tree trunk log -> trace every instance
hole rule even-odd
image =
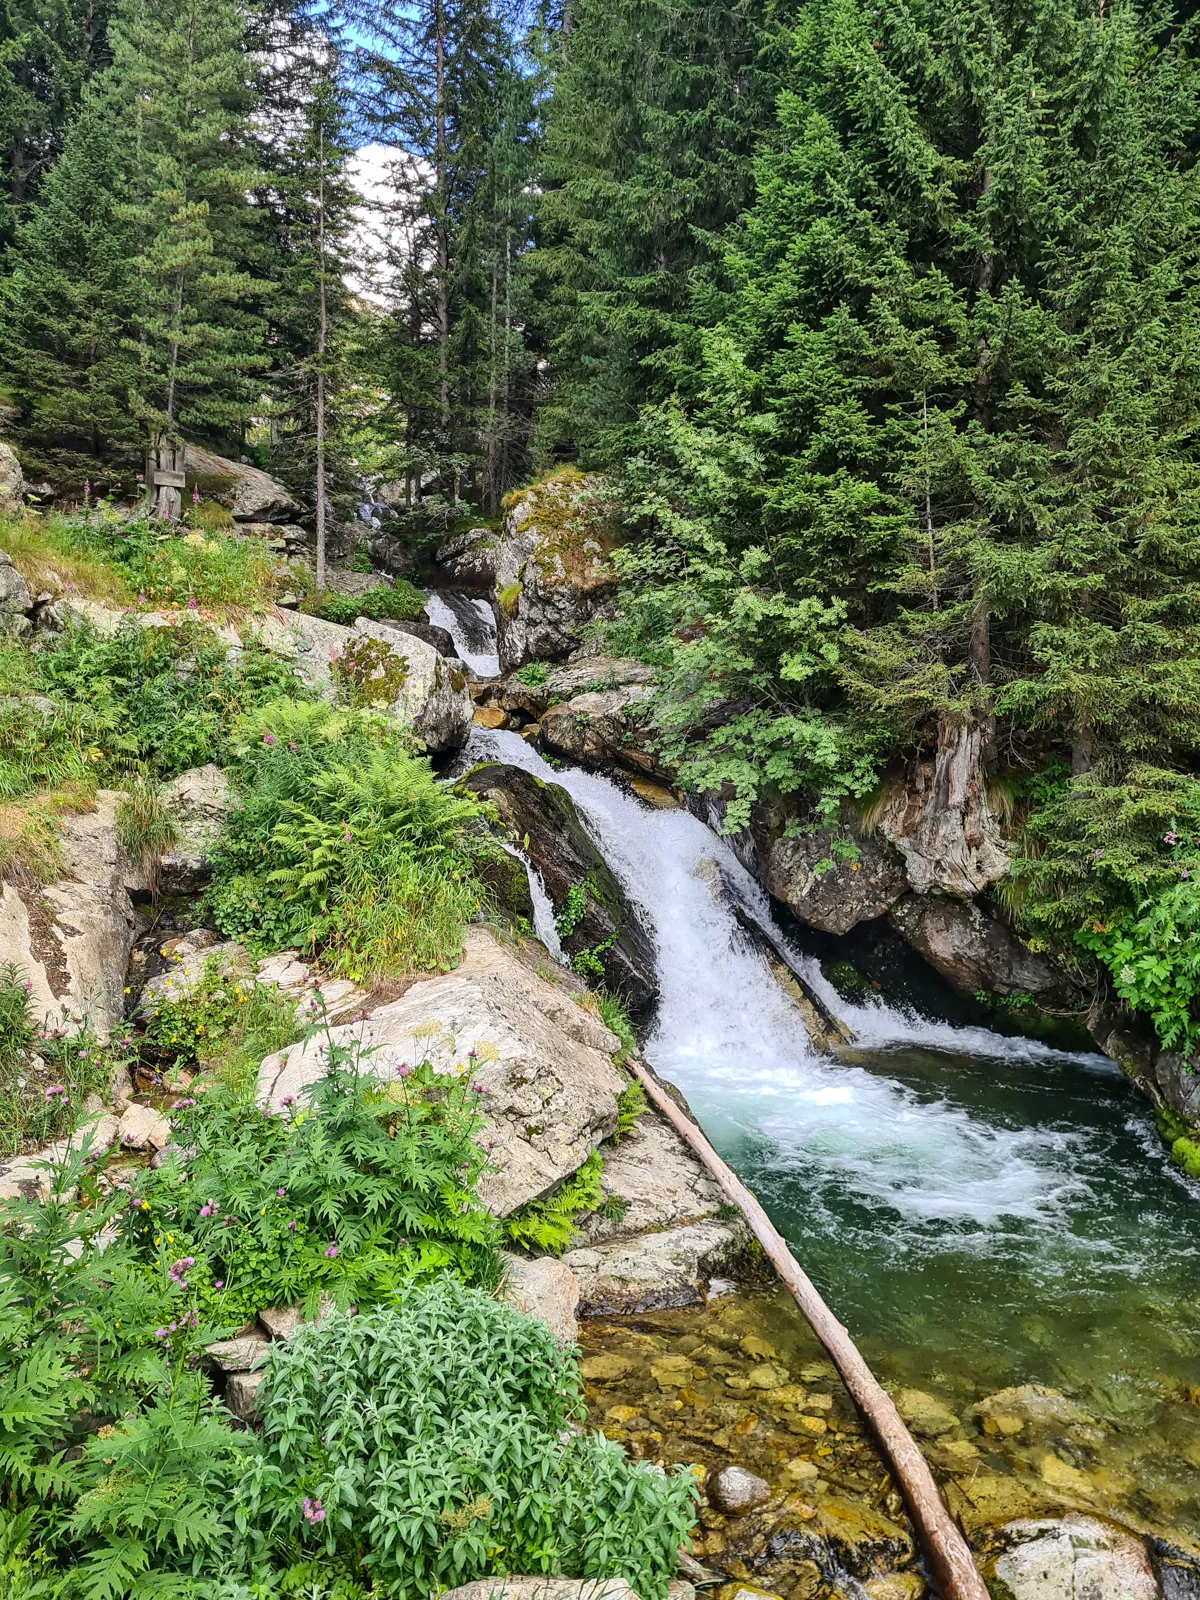
[[[734,1205],[738,1207],[764,1251],[838,1369],[846,1387],[868,1423],[897,1482],[944,1600],[990,1600],[964,1537],[943,1502],[932,1473],[890,1397],[875,1378],[845,1328],[836,1319],[751,1192],[719,1156],[696,1124],[674,1103],[657,1079],[635,1059],[627,1064],[645,1088],[648,1097],[694,1151]]]

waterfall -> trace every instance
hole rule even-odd
[[[436,593],[429,594],[425,609],[431,624],[444,628],[452,636],[458,657],[482,680],[498,677],[500,669],[496,648],[496,623],[491,605],[485,600],[456,592]]]

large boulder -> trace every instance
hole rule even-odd
[[[642,774],[663,775],[655,758],[644,747],[642,715],[654,692],[649,684],[636,683],[610,689],[584,693],[545,711],[540,723],[542,742],[548,749],[580,765],[605,770],[620,766]]]
[[[530,1259],[505,1253],[502,1257],[505,1273],[501,1298],[521,1312],[538,1318],[548,1325],[559,1344],[573,1345],[577,1338],[576,1312],[579,1299],[579,1286],[569,1268],[560,1261],[549,1257]]]
[[[21,466],[16,453],[10,445],[0,439],[0,513],[20,514],[24,507],[25,485]]]
[[[1194,1072],[1181,1052],[1161,1049],[1150,1026],[1111,1000],[1102,996],[1094,1001],[1088,1013],[1087,1028],[1098,1047],[1118,1065],[1130,1080],[1157,1108],[1175,1113],[1200,1134],[1200,1073]]]
[[[478,1186],[485,1205],[500,1217],[547,1193],[579,1167],[597,1145],[615,1131],[623,1079],[610,1060],[618,1042],[594,1014],[581,1007],[558,986],[537,975],[481,927],[468,930],[462,964],[455,972],[416,983],[399,999],[375,1010],[365,1021],[332,1029],[334,1042],[367,1047],[362,1068],[384,1081],[393,1080],[398,1067],[428,1060],[437,1072],[453,1073],[472,1065],[494,1146],[493,1165]],[[327,1046],[324,1036],[301,1042],[264,1060],[257,1089],[262,1105],[278,1111],[286,1097],[302,1098],[325,1071]]]
[[[186,447],[185,470],[188,488],[226,504],[236,520],[245,522],[288,523],[303,509],[300,503],[284,485],[267,473],[245,463],[237,462],[190,444]]]
[[[58,833],[64,874],[48,884],[6,882],[0,889],[0,962],[13,962],[30,984],[35,1016],[47,1028],[72,1032],[87,1024],[104,1037],[123,1016],[125,976],[138,924],[126,885],[136,876],[120,845],[115,815],[122,796],[116,791],[99,791],[93,811],[61,818]]]
[[[1027,993],[1044,1009],[1080,1009],[1083,999],[1068,978],[1041,955],[1029,950],[1012,930],[969,901],[952,900],[941,896],[908,894],[891,906],[890,921],[903,938],[959,992],[968,996],[981,992],[1002,998]]]
[[[684,1141],[658,1113],[648,1111],[642,1115],[637,1127],[622,1138],[619,1144],[605,1151],[601,1183],[606,1204],[578,1226],[582,1244],[593,1244],[712,1219],[726,1209],[728,1202],[718,1185]]]
[[[583,892],[582,910],[573,928],[561,936],[564,952],[572,957],[588,950],[596,953],[607,986],[623,996],[635,1011],[646,1007],[657,994],[654,944],[632,903],[628,900],[580,822],[573,802],[567,792],[516,767],[490,762],[471,771],[461,785],[491,803],[513,839],[540,874],[556,911],[564,912],[572,886]]]
[[[495,531],[485,527],[478,527],[454,534],[442,542],[436,550],[436,562],[457,589],[480,595],[490,595],[496,583],[497,557],[500,541]]]
[[[745,1254],[751,1238],[742,1221],[711,1218],[696,1223],[602,1243],[582,1245],[564,1253],[562,1259],[579,1281],[581,1315],[639,1313],[650,1308],[676,1308],[699,1303],[706,1296],[711,1280],[732,1270]]]
[[[0,635],[22,639],[28,635],[32,627],[29,615],[33,608],[33,597],[26,582],[6,552],[0,550]],[[0,494],[3,487],[0,481]]]
[[[160,894],[197,894],[207,883],[211,875],[210,855],[223,834],[227,817],[234,804],[233,792],[226,774],[212,762],[186,771],[164,786],[161,797],[179,823],[179,837],[158,864],[157,883]]]
[[[595,693],[632,685],[644,685],[653,681],[654,669],[634,659],[574,653],[567,663],[550,666],[541,682],[528,683],[515,673],[495,683],[481,699],[481,704],[498,706],[506,711],[524,713],[537,722],[551,708],[586,693]]]
[[[894,847],[882,839],[860,833],[853,838],[854,854],[836,852],[835,845],[844,835],[822,826],[801,827],[791,810],[776,802],[763,802],[752,807],[750,832],[752,868],[770,894],[785,904],[802,921],[829,934],[842,935],[860,923],[885,914],[908,888],[903,859]]]
[[[1009,1523],[1001,1532],[1006,1549],[994,1561],[994,1578],[1012,1600],[1157,1600],[1159,1589],[1143,1542],[1106,1522],[1076,1513],[1057,1519],[1027,1519]]]
[[[568,467],[514,494],[495,551],[494,581],[498,615],[498,655],[503,672],[535,659],[564,657],[578,644],[582,627],[611,595],[616,577],[609,557],[614,541],[601,478]]]

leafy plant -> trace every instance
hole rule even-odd
[[[640,1118],[648,1108],[648,1100],[642,1084],[636,1079],[629,1079],[619,1095],[617,1103],[618,1113],[617,1127],[612,1137],[614,1144],[619,1144],[622,1138],[635,1129]]]
[[[555,916],[555,926],[560,939],[567,939],[574,933],[586,914],[588,899],[587,889],[583,884],[571,883],[568,888],[562,907]]]
[[[619,1039],[619,1048],[614,1054],[614,1064],[620,1067],[636,1051],[637,1041],[625,1002],[619,997],[602,988],[595,992],[595,1002],[603,1023]]]
[[[102,1043],[89,1028],[68,1033],[39,1026],[34,1028],[24,1055],[0,1064],[0,1155],[12,1155],[41,1147],[71,1132],[80,1118],[85,1100],[90,1094],[104,1092],[113,1073],[131,1061],[130,1036],[115,1033]]]
[[[522,666],[514,675],[516,680],[527,687],[540,687],[548,681],[549,675],[549,668],[547,664],[541,661],[531,661]]]
[[[549,1195],[527,1203],[511,1214],[505,1224],[508,1237],[525,1248],[548,1251],[557,1255],[569,1246],[575,1234],[575,1223],[580,1216],[598,1209],[604,1201],[601,1179],[603,1163],[599,1152],[594,1150],[584,1163]]]
[[[319,1552],[351,1573],[365,1571],[379,1591],[409,1600],[492,1573],[543,1572],[626,1580],[649,1600],[661,1600],[694,1514],[696,1483],[689,1471],[667,1475],[628,1461],[617,1447],[596,1436],[572,1435],[567,1425],[581,1415],[579,1380],[572,1355],[556,1346],[549,1329],[478,1292],[444,1281],[398,1295],[394,1308],[304,1328],[270,1353],[264,1389],[262,1458],[245,1472],[238,1490],[239,1518],[280,1542],[293,1558],[305,1551]]]
[[[34,1037],[35,1023],[30,991],[32,986],[24,977],[20,968],[14,962],[0,963],[0,1072],[8,1072],[22,1062],[29,1050]]]
[[[328,591],[312,602],[308,608],[315,614],[340,625],[351,625],[360,617],[376,620],[410,621],[419,616],[426,602],[426,596],[405,579],[397,578],[390,584],[383,584],[356,595]]]
[[[159,862],[179,838],[180,830],[178,820],[162,799],[156,785],[140,777],[134,782],[118,804],[116,815],[117,832],[123,846],[138,862],[151,893],[156,893]]]
[[[357,708],[385,708],[393,704],[402,690],[409,674],[409,664],[406,657],[383,640],[363,636],[352,639],[331,661],[331,670],[341,695],[347,704]]]

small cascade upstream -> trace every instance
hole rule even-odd
[[[816,1054],[797,1015],[737,924],[735,904],[786,945],[764,894],[723,841],[687,812],[652,810],[605,776],[551,767],[518,735],[474,728],[465,757],[505,761],[566,789],[624,891],[640,906],[656,944],[661,998],[644,1052],[655,1069],[682,1089],[715,1145],[751,1186],[883,1379],[935,1390],[960,1407],[1007,1385],[1035,1382],[1062,1388],[1112,1423],[1113,1464],[1160,1489],[1172,1508],[1193,1501],[1200,1454],[1200,1417],[1166,1398],[1194,1381],[1200,1342],[1200,1214],[1194,1190],[1169,1164],[1145,1107],[1110,1062],[1098,1056],[1066,1054],[1031,1041],[935,1022],[875,1002],[848,1004],[823,978],[815,962],[797,954],[796,965],[855,1035],[855,1046],[834,1059]]]
[[[452,635],[459,658],[482,680],[497,677],[500,670],[496,647],[496,629],[494,613],[486,600],[457,592],[433,593],[429,595],[425,608],[431,624],[444,628]]]

